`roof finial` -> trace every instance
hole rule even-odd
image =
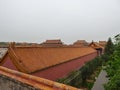
[[[15,42],[11,42],[9,45],[9,47],[14,48],[15,46]]]

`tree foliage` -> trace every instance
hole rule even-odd
[[[101,57],[98,57],[86,63],[85,64],[85,65],[78,70],[76,71],[71,72],[67,77],[59,79],[58,81],[57,79],[58,82],[70,85],[78,88],[83,87],[87,86],[86,85],[86,80],[89,79],[91,74],[93,74],[94,71],[97,67],[102,65],[102,61]]]
[[[114,50],[114,45],[111,39],[112,38],[109,38],[105,47],[105,54],[109,55],[113,54]]]
[[[115,44],[115,49],[113,53],[113,55],[111,52],[110,59],[109,61],[108,61],[106,70],[109,78],[110,80],[109,81],[105,86],[105,90],[120,90],[120,34],[119,34],[115,36],[115,41],[116,39]]]
[[[102,54],[102,58],[105,62],[109,61],[110,58],[114,51],[114,45],[111,39],[112,38],[109,38],[105,47],[104,54],[103,56]]]

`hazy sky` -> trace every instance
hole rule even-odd
[[[0,0],[0,41],[14,41],[19,42],[17,41],[26,42],[37,42],[39,43],[44,41],[47,39],[61,39],[63,42],[68,43],[73,43],[74,41],[84,39],[88,41],[93,41],[91,40],[97,41],[102,40],[106,40],[109,38],[107,37],[112,37],[120,32],[120,0]]]

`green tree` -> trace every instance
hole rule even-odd
[[[109,38],[105,47],[105,53],[106,55],[110,55],[113,54],[114,50],[114,45],[111,39],[112,38]]]
[[[109,81],[105,86],[105,90],[120,90],[120,34],[119,34],[115,36],[115,41],[116,39],[115,44],[115,48],[113,53],[110,58],[110,61],[106,62],[108,63],[108,65],[106,69],[107,73],[109,77]]]
[[[115,43],[118,44],[120,44],[120,34],[118,34],[113,38],[115,39]]]

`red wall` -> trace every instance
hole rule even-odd
[[[90,54],[77,59],[72,60],[68,62],[57,65],[46,69],[40,71],[33,74],[33,75],[45,78],[51,80],[58,80],[56,79],[61,78],[65,76],[71,72],[72,71],[78,69],[84,65],[84,63],[89,61],[93,59],[97,56],[97,52]]]
[[[15,66],[16,65],[13,65],[12,61],[11,61],[9,56],[7,55],[5,58],[5,62],[2,66],[6,67],[13,70],[17,70]]]

